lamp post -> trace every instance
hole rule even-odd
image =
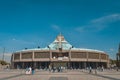
[[[4,59],[5,47],[3,49],[3,55],[2,59],[4,62]]]

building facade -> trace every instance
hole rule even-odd
[[[12,68],[24,68],[29,67],[31,66],[36,68],[41,69],[49,68],[49,66],[54,67],[60,67],[60,66],[64,67],[68,69],[81,69],[86,68],[91,66],[93,68],[99,67],[103,66],[107,68],[109,64],[109,56],[103,51],[96,50],[90,49],[76,48],[74,47],[70,44],[63,38],[65,37],[61,35],[61,34],[56,37],[56,38],[51,44],[44,48],[40,48],[40,47],[33,49],[27,49],[19,51],[16,51],[16,52],[12,54],[11,61]]]

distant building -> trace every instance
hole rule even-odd
[[[120,45],[119,43],[118,53],[116,54],[117,60],[116,58],[117,62],[116,65],[118,65],[116,66],[120,68]]]
[[[91,49],[76,48],[74,47],[70,44],[63,38],[65,37],[61,35],[61,34],[56,37],[56,38],[51,44],[44,48],[40,48],[39,46],[39,48],[31,49],[27,49],[19,51],[16,51],[16,52],[12,54],[11,60],[12,68],[25,68],[31,66],[36,67],[34,68],[42,69],[49,68],[49,66],[54,67],[60,67],[60,66],[64,67],[68,69],[72,68],[73,69],[80,69],[90,67],[94,68],[98,67],[102,67],[103,66],[107,68],[109,63],[109,56],[103,51]]]

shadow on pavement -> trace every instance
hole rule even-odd
[[[17,77],[22,76],[24,74],[19,74],[17,75],[12,76],[8,77],[2,78],[0,80],[5,80]]]

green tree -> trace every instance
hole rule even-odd
[[[0,64],[3,65],[7,65],[8,63],[6,61],[0,60]]]

